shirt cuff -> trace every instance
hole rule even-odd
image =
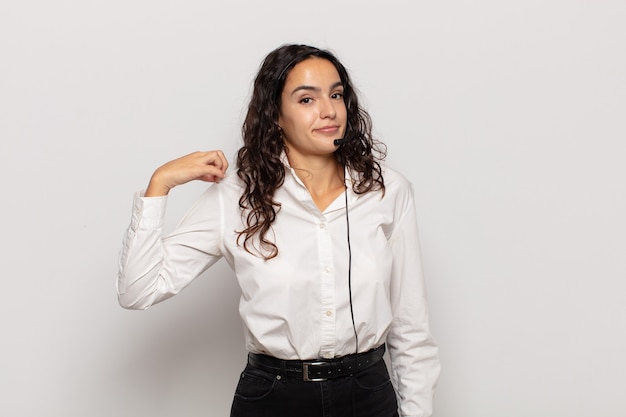
[[[133,212],[131,222],[131,226],[133,230],[151,230],[158,229],[163,227],[167,200],[167,196],[151,197],[144,197],[145,191],[142,190],[135,193],[133,203]]]

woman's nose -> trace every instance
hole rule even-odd
[[[325,99],[327,100],[322,100],[321,104],[322,108],[321,107],[320,114],[321,118],[333,118],[336,116],[336,112],[335,105],[330,99]]]

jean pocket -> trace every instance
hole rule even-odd
[[[269,373],[247,366],[245,370],[242,373],[235,392],[235,396],[241,399],[248,400],[257,400],[262,399],[271,393],[277,381],[275,376]]]

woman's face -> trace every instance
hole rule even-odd
[[[332,63],[325,59],[314,57],[305,60],[294,66],[288,74],[285,83],[281,96],[281,104],[278,123],[282,130],[285,142],[290,158],[296,153],[303,156],[310,155],[323,155],[327,156],[337,149],[332,141],[343,137],[346,126],[347,114],[343,96],[343,85],[336,69]]]

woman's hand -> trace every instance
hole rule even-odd
[[[168,162],[157,169],[152,176],[145,194],[146,197],[164,196],[168,194],[170,190],[176,186],[186,183],[193,180],[199,180],[209,182],[218,182],[223,179],[228,166],[228,162],[221,150],[215,150],[206,152],[195,152],[177,159]]]

